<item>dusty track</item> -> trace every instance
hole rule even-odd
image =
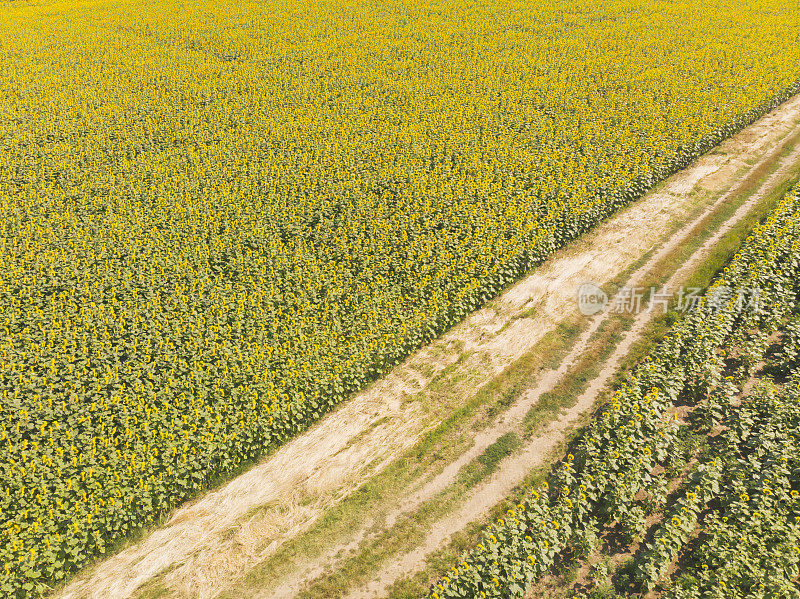
[[[424,407],[425,391],[437,375],[450,365],[464,375],[450,393],[453,407],[484,381],[504,370],[575,310],[574,292],[586,279],[604,284],[663,242],[688,210],[701,203],[712,204],[745,167],[772,151],[786,135],[795,129],[800,115],[800,97],[795,97],[661,186],[561,252],[485,308],[477,312],[434,343],[415,354],[381,380],[328,415],[308,431],[229,484],[176,511],[166,525],[75,579],[58,597],[127,598],[158,575],[171,596],[212,597],[245,570],[269,557],[285,541],[308,529],[329,508],[414,445],[422,434],[438,423]],[[451,519],[438,523],[423,547],[403,558],[404,567],[385,574],[385,582],[415,567],[429,550],[449,538],[450,532],[486,512],[480,501],[505,494],[521,469],[529,467],[541,450],[529,446],[512,458],[529,457],[515,468],[511,462],[486,484],[487,499],[471,498]],[[478,436],[469,452],[397,507],[397,514],[411,510],[448,485],[460,466],[479,454],[495,437],[496,425]],[[282,596],[291,596],[301,583],[314,575],[313,568],[281,583]],[[536,399],[528,394],[504,418],[510,424]],[[539,383],[542,390],[566,368],[564,364]],[[535,314],[519,317],[535,306]],[[374,584],[363,591],[380,591]],[[265,596],[276,597],[274,587]]]

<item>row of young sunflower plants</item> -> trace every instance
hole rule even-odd
[[[710,460],[701,465],[693,472],[686,490],[676,502],[670,507],[665,515],[663,523],[659,526],[646,550],[637,557],[636,566],[637,582],[645,589],[649,591],[662,579],[682,548],[694,533],[701,513],[708,503],[719,491],[719,481],[722,473],[720,460]]]
[[[741,480],[758,481],[761,474],[771,468],[762,458],[774,448],[776,439],[781,439],[780,446],[794,452],[795,442],[797,388],[799,383],[797,365],[800,317],[793,315],[781,326],[779,335],[770,335],[763,329],[738,330],[718,352],[728,358],[726,364],[736,375],[722,378],[721,361],[715,361],[710,371],[714,375],[707,378],[705,399],[695,411],[687,428],[701,434],[718,432],[707,437],[711,447],[704,452],[705,459],[691,472],[677,497],[666,509],[661,521],[648,536],[649,540],[636,554],[631,566],[635,590],[647,593],[658,587],[670,589],[671,596],[682,598],[718,596],[713,593],[698,596],[699,579],[704,579],[708,589],[725,589],[723,596],[748,596],[749,589],[758,588],[769,596],[785,596],[786,575],[796,577],[797,543],[787,545],[784,540],[794,538],[787,529],[778,539],[755,547],[767,547],[786,567],[775,572],[778,576],[771,586],[763,583],[758,565],[758,556],[743,545],[736,549],[740,558],[737,585],[714,577],[719,568],[709,568],[708,563],[719,562],[722,557],[715,552],[725,545],[713,540],[703,544],[700,551],[693,551],[687,543],[702,533],[702,539],[712,539],[721,523],[729,536],[734,525],[748,524],[725,513],[726,508],[737,500],[746,501],[752,493],[742,493]],[[740,402],[743,382],[753,380],[754,376],[769,378],[766,384]],[[780,487],[789,500],[797,494],[795,481]],[[787,382],[787,391],[775,386],[771,377]],[[766,486],[765,495],[774,496],[775,492]],[[671,585],[676,576],[680,584]],[[746,537],[746,530],[737,539]]]
[[[770,382],[761,382],[725,419],[723,447],[715,461],[722,465],[718,494],[706,508],[702,521],[698,523],[698,541],[683,557],[679,573],[664,595],[665,599],[725,599],[766,598],[797,599],[800,595],[797,584],[800,573],[800,387],[795,383],[782,387]]]

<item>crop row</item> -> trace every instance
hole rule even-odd
[[[704,462],[694,471],[684,492],[670,508],[647,547],[634,562],[638,581],[645,590],[651,590],[666,574],[680,552],[682,566],[665,596],[671,599],[770,597],[799,597],[796,581],[800,571],[800,451],[800,395],[796,386],[782,387],[763,382],[739,401],[735,395],[728,398],[728,412],[721,441],[715,444],[715,457]],[[689,539],[695,539],[695,546],[687,550]]]

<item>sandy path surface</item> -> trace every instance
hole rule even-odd
[[[226,485],[175,511],[171,519],[162,527],[77,577],[56,596],[68,599],[82,597],[123,599],[133,596],[138,588],[161,574],[160,583],[175,596],[212,597],[249,568],[269,557],[284,542],[309,528],[329,508],[414,445],[423,433],[439,423],[426,412],[423,400],[427,386],[449,365],[464,376],[447,394],[454,407],[487,380],[504,370],[576,309],[575,292],[587,280],[603,285],[661,243],[690,208],[729,188],[735,175],[765,155],[795,128],[800,114],[800,96],[792,99],[685,170],[557,254],[482,310],[477,311],[429,346],[417,352],[381,380],[349,400],[304,433]],[[449,468],[401,506],[402,510],[412,509],[445,485],[458,468]],[[477,440],[469,455],[476,454],[488,438]],[[465,351],[470,356],[457,363]]]
[[[637,314],[631,327],[609,357],[603,362],[601,370],[579,397],[574,406],[563,412],[559,418],[550,423],[542,434],[534,437],[515,454],[502,461],[497,472],[472,492],[463,505],[451,514],[434,524],[422,545],[402,556],[391,560],[391,564],[378,573],[371,582],[347,595],[347,599],[364,599],[378,597],[400,578],[413,573],[422,567],[428,554],[445,545],[453,535],[475,521],[484,519],[489,515],[491,508],[509,495],[533,469],[544,464],[546,459],[585,412],[591,409],[601,392],[611,381],[616,374],[622,361],[654,316],[660,312],[658,308],[652,311],[644,310]],[[664,285],[664,289],[677,289],[713,250],[720,238],[745,217],[758,201],[784,181],[789,171],[800,162],[800,147],[778,161],[779,166],[718,230],[675,271]],[[687,240],[697,225],[708,212],[738,191],[734,188],[726,193],[699,217],[676,233],[641,267],[630,276],[629,285],[634,288],[650,273],[657,262]],[[530,406],[545,392],[549,391],[566,372],[585,346],[589,337],[612,312],[608,310],[593,317],[591,325],[558,369],[559,377],[550,376],[525,394],[521,401]],[[490,428],[496,435],[490,443],[512,428],[506,424]],[[778,160],[778,155],[772,155],[767,160]],[[761,168],[759,162],[751,171]]]

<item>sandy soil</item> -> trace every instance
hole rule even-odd
[[[488,379],[501,372],[576,309],[575,292],[584,281],[606,283],[658,245],[690,208],[727,189],[732,178],[793,130],[800,113],[800,97],[796,97],[720,147],[720,151],[708,155],[555,256],[484,309],[477,311],[430,346],[420,350],[386,376],[321,420],[309,430],[230,483],[175,511],[166,525],[75,578],[57,597],[128,598],[142,585],[162,574],[160,582],[175,596],[212,597],[251,567],[267,558],[288,539],[307,529],[329,508],[414,445],[423,433],[438,423],[424,407],[425,389],[442,370],[452,364],[463,377],[447,396],[454,407]],[[410,510],[448,484],[460,466],[482,452],[492,439],[492,429],[479,436],[467,454],[397,508],[402,511]],[[508,463],[487,492],[502,495],[508,484],[500,482],[516,470]],[[436,529],[430,538],[446,540],[450,528],[465,520],[455,520]],[[514,459],[534,459],[539,450],[532,448],[519,453]],[[295,581],[282,581],[289,592],[308,577],[300,574]],[[479,499],[471,499],[469,514],[483,514]],[[519,317],[531,307],[536,307],[532,315]],[[465,351],[470,357],[455,364]],[[524,415],[522,403],[516,410]],[[527,395],[521,401],[534,402]]]

